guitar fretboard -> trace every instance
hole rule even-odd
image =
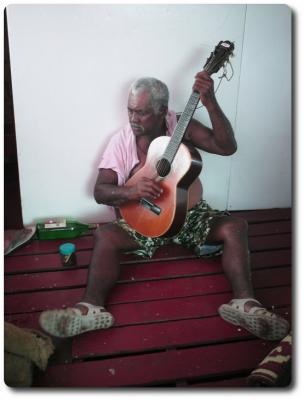
[[[163,159],[171,165],[181,143],[187,128],[196,109],[198,103],[200,99],[200,95],[197,91],[193,91],[184,110],[179,119],[169,143],[163,155]],[[210,75],[213,73],[218,71],[221,66],[226,62],[229,56],[233,52],[234,46],[231,42],[227,41],[221,41],[216,47],[215,51],[211,54],[206,63],[204,67],[204,71],[205,71]]]
[[[200,98],[200,94],[194,91],[191,95],[185,108],[185,109],[180,117],[173,134],[167,147],[164,153],[163,157],[168,160],[171,165],[182,141],[183,137],[194,113]]]

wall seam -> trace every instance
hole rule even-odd
[[[238,83],[237,90],[236,109],[234,121],[234,132],[236,132],[237,128],[238,107],[239,105],[240,86],[242,70],[243,56],[244,45],[245,37],[247,14],[248,5],[246,3],[245,8],[244,20],[243,29],[243,34],[241,50],[240,70]],[[226,209],[228,210],[230,209],[229,202],[231,190],[231,182],[232,168],[234,157],[231,157],[229,168],[228,181],[228,186],[226,202]]]

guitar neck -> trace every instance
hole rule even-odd
[[[200,95],[197,91],[193,91],[184,110],[179,119],[172,136],[170,141],[163,155],[163,156],[171,165],[180,145],[185,134],[187,128],[196,109],[198,103],[200,99]],[[229,57],[232,52],[234,48],[233,42],[225,41],[221,41],[216,47],[214,51],[207,60],[206,64],[204,66],[204,71],[210,75],[218,71],[220,67],[222,67]]]
[[[196,109],[198,103],[200,99],[200,95],[197,91],[193,91],[184,110],[179,119],[172,136],[163,156],[168,160],[171,164],[180,145],[185,134],[187,128],[189,124]]]

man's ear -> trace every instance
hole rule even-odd
[[[159,113],[164,114],[162,115],[166,116],[168,112],[168,107],[164,105],[161,105],[159,109]]]

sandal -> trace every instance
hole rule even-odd
[[[262,339],[274,341],[279,340],[286,336],[289,330],[289,323],[284,319],[277,315],[266,310],[256,299],[250,298],[246,298],[244,299],[232,299],[230,303],[221,305],[218,310],[221,317],[228,322],[242,327],[248,330],[249,332]],[[250,301],[252,301],[260,305],[251,307],[249,311],[245,311],[245,304]]]
[[[111,327],[114,323],[114,317],[102,307],[96,306],[84,302],[80,302],[75,305],[85,306],[88,310],[87,314],[83,315],[80,309],[75,307],[71,308],[56,310],[50,310],[42,312],[39,319],[40,326],[48,333],[54,336],[63,338],[76,336],[85,332],[100,329],[106,329]]]

